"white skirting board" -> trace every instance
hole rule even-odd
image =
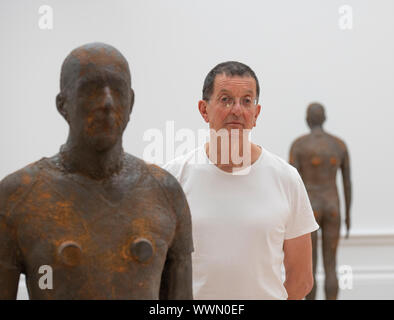
[[[394,299],[394,230],[383,231],[360,231],[351,233],[349,239],[341,238],[339,244],[337,254],[337,276],[343,288],[339,290],[338,300],[357,300]],[[321,240],[319,237],[319,252],[317,274],[316,278],[317,288],[317,299],[321,300],[325,298],[324,291],[324,273],[322,265],[321,246]],[[352,276],[351,289],[349,283],[349,276]]]
[[[386,232],[378,231],[364,231],[352,232],[349,239],[341,238],[338,249],[337,256],[337,272],[340,284],[344,288],[339,290],[338,300],[353,300],[394,299],[394,229]],[[317,300],[324,299],[324,273],[322,268],[321,249],[321,240],[318,241],[319,251],[318,266],[316,279],[317,287]],[[26,300],[28,297],[24,276],[21,276],[18,293],[18,300]]]

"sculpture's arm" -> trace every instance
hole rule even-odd
[[[192,286],[192,266],[191,255],[193,250],[192,231],[192,227],[190,211],[186,197],[181,186],[174,176],[162,169],[154,165],[150,165],[150,173],[154,176],[161,186],[171,208],[173,210],[176,227],[173,238],[168,249],[165,263],[162,274],[159,298],[163,300],[182,299],[188,300],[193,299]]]
[[[162,275],[160,291],[160,300],[193,300],[192,287],[192,277],[191,254],[186,254],[176,257],[168,257],[166,261]]]
[[[11,178],[7,179],[7,178],[0,182],[0,300],[7,299],[16,299],[21,268],[20,257],[16,240],[16,233],[11,221],[10,214],[9,197],[14,194],[15,189],[14,184],[15,180]]]
[[[341,169],[344,188],[345,201],[346,219],[345,221],[346,225],[347,233],[346,237],[348,237],[351,223],[350,215],[351,199],[351,188],[350,167],[350,161],[348,152],[346,146],[344,146],[344,150],[343,157],[341,165]]]
[[[293,166],[300,172],[300,164],[298,158],[296,143],[293,143],[290,149],[289,156],[289,163]]]
[[[192,235],[191,219],[189,207],[185,196],[179,184],[175,181],[177,185],[172,190],[172,195],[170,201],[172,201],[174,209],[177,213],[177,224],[174,238],[169,249],[168,250],[166,262],[162,274],[160,294],[160,299],[167,300],[176,300],[180,299],[189,300],[193,299],[192,286],[192,264],[191,255],[193,250]]]

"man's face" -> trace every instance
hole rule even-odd
[[[216,76],[214,83],[214,89],[209,101],[200,101],[199,108],[203,117],[209,124],[210,129],[217,131],[221,129],[233,130],[251,129],[256,125],[256,120],[262,107],[256,103],[256,84],[255,79],[249,76],[226,76],[224,73]]]
[[[133,94],[127,75],[127,71],[123,68],[122,63],[118,61],[113,56],[105,57],[96,60],[93,58],[86,64],[82,62],[78,78],[72,88],[67,95],[67,110],[71,133],[79,139],[83,139],[86,144],[92,146],[98,151],[103,151],[111,147],[120,139],[129,120],[129,115],[131,111]]]

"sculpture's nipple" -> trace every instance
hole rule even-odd
[[[153,248],[152,243],[148,240],[144,238],[139,238],[134,241],[133,242],[131,246],[131,250],[130,250],[133,257],[138,261],[142,263],[144,263],[148,261],[153,255]]]
[[[82,250],[80,246],[76,243],[72,241],[67,241],[62,243],[59,247],[58,252],[60,259],[64,264],[68,266],[72,266],[72,267],[77,265],[80,264],[82,255]]]

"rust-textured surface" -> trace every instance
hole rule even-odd
[[[325,112],[323,106],[317,103],[313,103],[308,106],[307,113],[307,123],[311,129],[310,133],[295,140],[291,146],[290,155],[290,163],[298,169],[307,190],[316,219],[322,232],[322,238],[323,262],[325,274],[325,291],[326,299],[332,300],[337,298],[338,290],[338,280],[336,274],[336,254],[340,233],[340,227],[341,223],[339,199],[336,182],[336,176],[339,169],[342,173],[345,198],[345,218],[347,237],[350,229],[351,188],[349,155],[345,143],[340,139],[324,131],[322,126],[325,120]],[[317,230],[312,233],[313,257],[313,271],[316,276],[317,252]],[[306,299],[315,299],[316,293],[316,280],[314,287]]]
[[[4,178],[0,185],[0,299],[15,299],[20,273],[25,274],[30,299],[192,299],[191,264],[192,240],[190,211],[184,194],[175,178],[157,166],[151,165],[123,151],[122,136],[128,122],[134,100],[129,68],[126,60],[114,47],[99,43],[93,43],[78,48],[71,52],[63,64],[61,75],[61,91],[56,100],[58,109],[70,126],[68,139],[58,154],[48,158],[44,158]],[[53,269],[53,289],[41,288],[39,268],[44,265],[49,266]]]

